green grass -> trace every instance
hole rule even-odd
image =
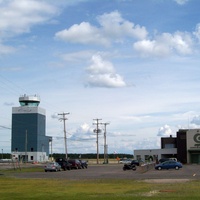
[[[191,199],[191,200],[200,199],[200,194],[199,189],[200,185],[200,181],[194,181],[178,183],[152,183],[134,180],[116,180],[85,180],[75,181],[64,179],[60,180],[52,179],[18,179],[12,177],[13,173],[36,172],[43,171],[43,167],[39,166],[34,167],[24,167],[20,170],[21,169],[9,169],[1,170],[0,175],[0,199],[2,200],[29,199],[41,200],[49,199],[56,199],[63,200],[61,199],[76,200],[91,200],[89,199],[102,200],[112,199],[121,200],[127,200],[131,199],[138,200],[143,200],[176,199],[186,200]]]
[[[194,199],[200,199],[200,191],[199,193],[200,181],[193,181],[181,183],[176,183],[172,184],[166,183],[159,184],[153,183],[148,183],[140,181],[132,180],[99,180],[93,181],[89,180],[73,181],[69,180],[41,179],[22,179],[12,178],[8,176],[0,175],[0,200],[21,199],[34,199],[39,200],[52,199],[85,200],[91,200],[89,199],[102,200],[112,199],[121,200],[130,200],[128,199],[140,200],[149,199],[147,200],[172,199],[179,199],[183,200]]]

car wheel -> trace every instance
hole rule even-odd
[[[47,172],[47,170],[44,171]]]
[[[160,167],[158,167],[158,170],[162,170],[162,168]]]
[[[177,166],[174,168],[177,170],[179,170],[179,167]]]

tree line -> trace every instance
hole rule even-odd
[[[82,154],[73,154],[69,153],[68,156],[69,159],[96,159],[97,157],[97,155],[92,153]],[[120,158],[133,158],[133,155],[129,154],[122,154],[118,153],[120,154],[108,154],[108,159],[116,159],[117,157]],[[52,154],[52,157],[55,159],[60,158],[64,158],[67,156],[64,154],[63,154],[56,153]],[[99,154],[99,159],[104,159],[104,154]]]

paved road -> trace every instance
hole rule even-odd
[[[93,165],[88,167],[88,169],[82,169],[66,171],[56,172],[35,172],[27,173],[23,172],[23,168],[21,173],[19,172],[12,175],[19,178],[34,178],[57,179],[78,180],[101,179],[132,179],[136,180],[157,179],[172,179],[176,180],[180,179],[184,180],[188,179],[195,180],[200,180],[200,165],[184,165],[182,169],[178,170],[170,169],[172,170],[162,170],[160,171],[152,169],[146,172],[143,172],[139,166],[136,171],[129,170],[125,171],[122,170],[123,165],[121,164],[112,165],[108,164],[110,165]]]

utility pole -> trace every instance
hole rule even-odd
[[[65,121],[67,120],[66,115],[71,114],[69,113],[61,113],[57,115],[61,115],[63,117],[59,118],[61,119],[59,120],[64,122],[64,139],[65,149],[66,159],[68,159],[67,146],[67,141],[66,132],[66,128]]]
[[[107,150],[106,137],[106,126],[110,124],[111,123],[102,123],[100,124],[104,125],[104,164],[108,164],[108,159],[107,152],[108,154]]]
[[[98,135],[100,131],[99,126],[99,120],[103,120],[101,119],[97,119],[99,118],[95,119],[92,120],[96,120],[96,123],[93,123],[93,125],[96,125],[96,129],[93,131],[96,133],[97,141],[96,140],[97,148],[97,164],[99,164],[99,146],[98,139]]]

